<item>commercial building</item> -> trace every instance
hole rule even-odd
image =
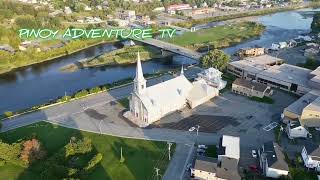
[[[270,96],[273,94],[273,90],[268,86],[264,84],[259,83],[252,81],[251,81],[244,79],[238,78],[233,82],[232,87],[232,92],[242,95],[252,97],[257,97],[262,98],[265,96]]]
[[[251,80],[255,80],[260,83],[265,84],[271,87],[277,88],[294,93],[302,96],[314,88],[320,89],[320,75],[314,75],[320,73],[317,71],[313,71],[308,69],[295,66],[287,64],[282,64],[283,60],[278,58],[267,55],[261,55],[263,56],[252,57],[248,57],[243,60],[231,62],[228,66],[228,72],[240,78]]]
[[[282,176],[287,176],[289,172],[289,168],[288,165],[285,160],[285,157],[280,147],[277,143],[270,141],[265,143],[264,143],[262,147],[258,151],[260,159],[260,166],[262,170],[264,175],[267,177],[274,178],[278,178]]]
[[[193,8],[189,5],[191,4],[173,4],[175,5],[171,5],[167,7],[166,11],[170,14],[175,14],[177,10],[178,11],[184,10],[188,9],[192,9]]]

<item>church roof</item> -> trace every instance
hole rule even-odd
[[[189,92],[192,88],[192,83],[183,75],[181,75],[174,78],[164,82],[148,87],[145,90],[140,96],[141,100],[145,106],[148,111],[155,112],[161,111],[161,114],[166,114],[170,112],[174,109],[178,109],[174,107],[180,106],[180,107],[186,104],[186,97],[188,96]]]

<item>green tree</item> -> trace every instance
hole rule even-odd
[[[210,51],[209,52],[208,54],[203,56],[200,60],[200,65],[201,63],[202,67],[207,68],[213,67],[219,69],[219,70],[223,70],[227,67],[228,63],[230,60],[230,56],[224,53],[222,50],[215,49]]]

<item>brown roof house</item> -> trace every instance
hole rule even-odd
[[[262,98],[265,96],[270,96],[273,94],[273,90],[268,86],[264,84],[259,83],[252,81],[251,81],[244,79],[238,78],[233,82],[232,87],[232,92],[243,95],[251,97],[257,97]]]

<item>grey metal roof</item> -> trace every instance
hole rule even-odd
[[[268,86],[267,85],[255,82],[254,82],[247,80],[239,78],[238,78],[232,83],[237,85],[240,86],[245,87],[251,89],[261,92],[264,92],[267,88]]]
[[[320,160],[320,145],[315,144],[311,142],[306,142],[304,145],[307,151],[308,155],[313,156],[312,158],[317,158],[317,156]]]
[[[283,170],[289,171],[289,169],[288,165],[285,160],[285,157],[280,147],[277,143],[270,141],[265,143],[264,142],[264,146],[263,153],[265,158],[267,159],[268,167],[271,168]]]

